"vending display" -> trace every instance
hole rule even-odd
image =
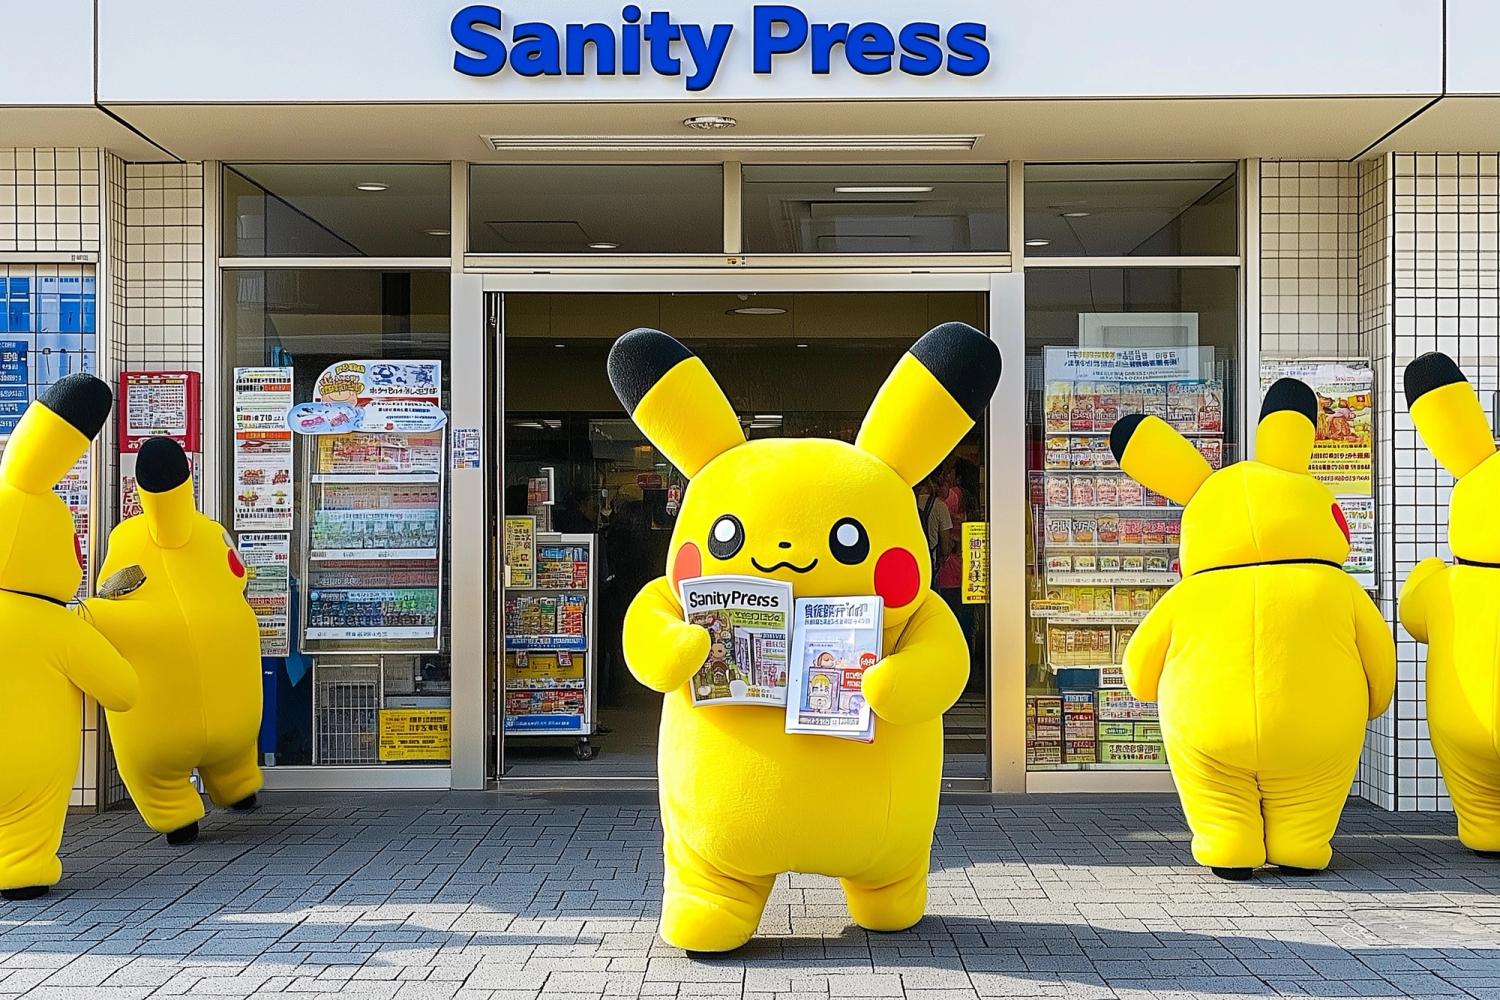
[[[596,539],[594,535],[515,531],[507,543],[507,561],[534,566],[534,573],[512,574],[504,601],[504,729],[507,737],[573,737],[576,757],[589,760],[595,753],[588,739],[595,731],[595,591],[593,575]],[[535,551],[521,554],[519,547],[529,546]]]
[[[1040,397],[1043,431],[1032,458],[1030,497],[1028,692],[1026,712],[1027,764],[1031,769],[1165,768],[1155,706],[1137,702],[1125,691],[1122,665],[1125,647],[1136,626],[1180,577],[1178,560],[1182,507],[1133,481],[1120,470],[1109,448],[1109,431],[1122,416],[1136,413],[1160,416],[1192,441],[1214,469],[1226,463],[1224,379],[1214,366],[1211,348],[1113,349],[1048,348]]]
[[[444,429],[416,432],[354,433],[304,437],[304,483],[297,490],[305,505],[302,527],[301,649],[305,652],[334,653],[439,652],[441,645],[442,538],[444,527]]]

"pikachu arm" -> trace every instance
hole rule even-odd
[[[117,712],[127,711],[135,705],[139,695],[139,682],[136,672],[101,633],[81,616],[71,616],[62,671],[77,687],[92,697],[107,710]]]
[[[900,725],[907,725],[935,719],[951,708],[962,692],[969,676],[969,652],[963,633],[952,611],[940,597],[929,589],[899,638],[894,651],[863,673],[862,691],[873,711],[881,720]]]
[[[1123,657],[1123,676],[1131,695],[1140,701],[1151,702],[1157,701],[1159,684],[1172,638],[1174,613],[1177,591],[1175,586],[1150,610],[1131,635]]]
[[[1394,694],[1396,669],[1396,650],[1391,626],[1367,593],[1350,578],[1349,583],[1354,592],[1354,619],[1356,644],[1367,681],[1369,696],[1369,718],[1373,720],[1385,712]]]
[[[628,667],[637,680],[652,690],[665,694],[681,688],[704,663],[710,651],[710,638],[707,629],[684,621],[682,608],[666,577],[659,577],[646,585],[631,602],[626,613],[623,632],[623,646]]]
[[[1403,585],[1398,602],[1398,615],[1401,625],[1419,642],[1428,642],[1428,606],[1433,589],[1423,586],[1434,579],[1439,573],[1447,568],[1446,562],[1436,557],[1428,557],[1415,566]]]

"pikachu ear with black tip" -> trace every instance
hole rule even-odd
[[[1290,378],[1280,378],[1270,387],[1264,398],[1256,434],[1256,460],[1290,472],[1307,474],[1315,441],[1318,412],[1318,401],[1315,392],[1303,382]]]
[[[1117,421],[1110,432],[1111,451],[1122,470],[1138,482],[1177,503],[1186,505],[1212,473],[1210,464],[1190,441],[1159,417],[1130,414]]]
[[[878,393],[860,429],[855,445],[885,462],[910,485],[915,485],[936,467],[978,420],[999,382],[1003,363],[997,346],[980,331],[964,323],[952,322],[937,326],[919,339],[897,364]]]
[[[641,432],[689,479],[697,475],[712,459],[745,441],[744,433],[729,401],[701,360],[677,340],[657,330],[641,328],[622,335],[611,348],[607,363],[608,375],[614,391]]]
[[[108,417],[113,401],[112,392],[107,384],[92,375],[77,373],[58,380],[29,406],[15,428],[0,460],[0,480],[26,493],[38,494],[51,490],[86,451]]]
[[[1408,365],[1404,374],[1405,395],[1413,421],[1426,446],[1441,465],[1457,478],[1463,477],[1496,451],[1492,431],[1476,393],[1455,362],[1445,354],[1434,352],[1418,357]]]

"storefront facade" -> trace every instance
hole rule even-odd
[[[165,428],[180,398],[205,506],[260,564],[268,722],[262,746],[271,787],[374,788],[649,783],[654,773],[654,703],[624,674],[617,647],[619,613],[633,588],[660,572],[683,481],[632,428],[609,394],[602,361],[611,338],[636,325],[660,326],[704,355],[740,412],[748,435],[851,434],[888,365],[929,325],[962,318],[997,340],[1007,367],[991,408],[925,495],[941,492],[954,550],[940,581],[971,638],[973,681],[949,719],[948,780],[955,791],[1170,789],[1151,710],[1128,700],[1113,669],[1132,625],[1175,577],[1176,509],[1130,490],[1100,447],[1118,414],[1159,406],[1217,462],[1249,457],[1262,377],[1291,370],[1326,383],[1345,506],[1368,514],[1357,572],[1388,613],[1407,570],[1444,547],[1447,480],[1416,441],[1397,389],[1402,366],[1429,348],[1453,353],[1487,399],[1500,377],[1500,154],[1500,83],[1477,42],[1500,24],[1480,2],[1269,4],[1248,18],[1183,2],[1149,19],[1080,2],[1006,10],[955,0],[918,16],[887,3],[718,10],[586,3],[560,17],[549,5],[264,4],[249,14],[172,0],[122,6],[63,0],[17,25],[47,62],[0,67],[0,262],[12,403],[80,367],[134,387]],[[1447,808],[1423,722],[1422,655],[1401,630],[1398,702],[1370,727],[1357,792],[1389,809]],[[354,435],[268,432],[278,407],[339,398],[354,371],[367,388],[382,379],[443,410],[443,426]],[[72,499],[95,567],[109,527],[130,510],[131,434],[122,424],[77,474]],[[117,797],[95,718],[87,712],[79,803]]]

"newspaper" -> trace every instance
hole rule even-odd
[[[709,656],[690,681],[694,705],[785,705],[793,591],[790,583],[762,578],[733,576],[714,576],[683,580],[679,587],[686,620],[709,630],[711,642]]]
[[[879,596],[802,598],[795,602],[791,671],[788,687],[786,731],[790,733],[832,735],[869,742],[874,739],[874,715],[862,693],[862,675],[880,660],[883,640],[883,603]]]

